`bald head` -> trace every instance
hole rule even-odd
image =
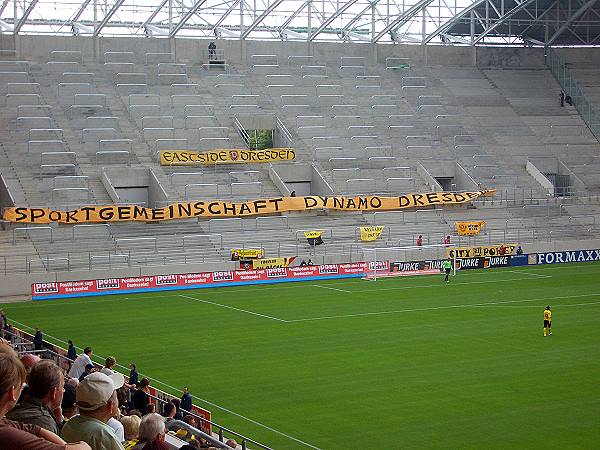
[[[21,361],[27,370],[28,371],[30,371],[37,363],[41,361],[41,360],[37,355],[31,354],[26,354],[21,357]]]

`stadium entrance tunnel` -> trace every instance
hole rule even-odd
[[[168,195],[155,174],[152,169],[142,168],[118,167],[106,167],[102,169],[101,178],[103,184],[114,203],[123,204],[135,204],[150,207],[161,207],[168,203]]]

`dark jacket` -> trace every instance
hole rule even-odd
[[[191,394],[187,393],[182,395],[181,400],[180,408],[188,412],[192,410],[192,399]]]
[[[41,400],[30,396],[26,396],[21,403],[20,403],[5,416],[10,420],[36,425],[59,435],[59,426],[52,412],[43,404]]]

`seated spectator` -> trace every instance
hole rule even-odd
[[[506,253],[506,246],[505,248],[504,244],[501,244],[498,249],[498,253],[500,256],[504,256]]]
[[[521,246],[517,246],[519,247],[516,250],[516,255],[521,255],[523,254],[523,250]]]
[[[117,438],[121,443],[125,442],[124,432],[124,428],[122,424],[119,420],[121,416],[120,411],[117,407],[116,413],[108,420],[107,425],[112,428]]]
[[[234,439],[230,439],[226,441],[226,445],[232,448],[237,448],[237,443]]]
[[[71,384],[65,383],[64,388],[64,392],[62,401],[61,406],[63,418],[63,424],[78,413],[76,402],[76,388]]]
[[[79,384],[76,390],[76,397],[80,415],[74,417],[67,422],[62,430],[62,437],[68,440],[83,440],[91,445],[93,449],[112,450],[125,450],[115,435],[112,428],[106,424],[118,411],[118,406],[116,390],[123,385],[124,381],[123,375],[116,373],[110,376],[97,372],[89,375]]]
[[[47,360],[41,361],[32,368],[28,378],[28,392],[22,401],[11,411],[7,414],[7,418],[14,421],[18,421],[39,426],[57,434],[59,433],[59,424],[62,423],[62,414],[60,409],[63,398],[64,386],[64,376],[60,368],[53,361]]]
[[[144,413],[146,406],[150,401],[148,393],[149,389],[148,388],[150,384],[149,380],[147,378],[143,378],[140,382],[137,390],[133,393],[132,398],[133,407],[138,410],[142,413]]]
[[[90,374],[96,372],[96,369],[94,365],[92,364],[87,364],[84,371],[79,377],[78,380],[80,382],[86,377]]]
[[[143,412],[143,416],[150,414],[156,413],[156,406],[152,403],[150,403],[146,405]]]
[[[165,437],[166,431],[163,417],[155,413],[145,415],[142,419],[139,430],[139,442],[130,450],[161,450],[168,449],[168,447],[165,443]]]
[[[139,435],[139,429],[141,421],[140,417],[136,415],[131,415],[127,416],[122,416],[120,420],[124,428],[124,435],[126,442],[132,443],[133,441],[137,442]]]
[[[109,376],[115,373],[114,368],[116,364],[116,360],[114,356],[110,356],[106,358],[105,365],[100,371],[100,372],[105,374]]]
[[[21,357],[21,361],[25,367],[27,374],[27,378],[31,370],[37,363],[41,361],[41,358],[34,354],[26,354]],[[18,402],[19,404],[23,399],[27,393],[28,389],[27,383],[25,383],[21,392],[21,396]]]
[[[35,425],[11,421],[5,418],[6,413],[14,407],[19,397],[22,386],[26,376],[26,369],[15,355],[8,352],[0,352],[0,450],[92,450],[86,443],[66,444],[64,440],[55,434],[45,429]]]
[[[176,408],[174,404],[170,402],[163,404],[163,414],[162,414],[165,419],[165,424],[168,424],[169,421],[174,420],[175,415],[177,411],[176,412]]]
[[[198,428],[198,423],[195,417],[189,414],[183,417],[183,422],[195,428]]]
[[[81,355],[78,356],[73,363],[69,372],[69,377],[78,379],[84,373],[86,365],[92,364],[91,356],[93,352],[91,347],[86,347]]]
[[[178,420],[181,420],[183,417],[183,415],[181,411],[181,401],[178,399],[175,398],[170,400],[170,402],[175,406],[176,410],[176,412],[174,418]]]
[[[0,310],[0,338],[3,339],[5,338],[5,334],[4,331],[6,327],[7,323],[7,318],[5,314],[4,310]]]

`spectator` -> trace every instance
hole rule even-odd
[[[16,356],[8,352],[1,352],[0,357],[0,450],[92,450],[86,443],[67,444],[57,435],[39,426],[11,421],[5,418],[6,413],[14,407],[19,396],[26,374],[25,368]]]
[[[72,341],[73,340],[68,340],[68,344],[67,358],[73,361],[77,358],[76,351],[76,349]]]
[[[69,372],[69,377],[78,379],[84,372],[87,365],[92,363],[91,357],[93,352],[91,347],[86,347],[81,355],[78,356],[73,363]]]
[[[165,443],[165,435],[166,433],[164,419],[158,414],[155,413],[146,415],[142,418],[139,429],[139,442],[130,450],[164,449],[168,449]]]
[[[28,374],[29,374],[32,369],[35,365],[41,361],[41,358],[34,354],[25,354],[21,357],[21,361],[25,367]]]
[[[226,445],[232,448],[237,448],[237,443],[234,439],[230,439],[226,441]]]
[[[566,95],[565,97],[565,101],[569,106],[573,106],[572,97],[570,95]]]
[[[561,90],[559,95],[560,101],[560,106],[563,107],[564,107],[565,95],[564,91],[562,90]]]
[[[52,361],[48,360],[44,360],[35,365],[30,372],[28,379],[28,392],[22,401],[11,411],[7,414],[7,418],[14,421],[18,421],[38,426],[57,434],[59,433],[59,424],[62,423],[62,417],[61,406],[63,398],[64,388],[64,376],[60,368]]]
[[[501,244],[498,249],[498,252],[499,256],[504,256],[506,253],[506,246],[505,248],[504,244]]]
[[[70,440],[82,439],[91,445],[93,449],[112,450],[125,450],[118,440],[113,431],[106,423],[118,412],[118,406],[116,394],[116,390],[124,384],[124,376],[118,373],[108,376],[102,373],[97,372],[89,375],[78,385],[76,392],[77,404],[81,414],[74,417],[67,422],[63,428],[62,433],[63,438]]]
[[[107,425],[112,428],[115,435],[118,441],[122,443],[125,442],[124,431],[124,427],[122,423],[118,420],[120,417],[120,412],[118,407],[116,413],[108,420]]]
[[[39,327],[36,327],[36,331],[33,339],[34,349],[40,351],[38,350],[43,350],[44,346],[43,339],[43,335]]]
[[[516,255],[521,255],[523,254],[523,250],[521,246],[519,245],[517,249],[516,250]]]
[[[308,266],[312,266],[313,264],[312,259],[309,258],[309,259],[307,263]]]
[[[156,408],[155,404],[151,403],[148,403],[145,407],[143,411],[143,416],[150,414],[156,413]]]
[[[216,45],[214,42],[210,42],[208,46],[209,56],[209,60],[217,59],[216,58]]]
[[[139,431],[141,419],[138,415],[130,415],[128,416],[123,416],[120,420],[124,428],[124,436],[126,441],[132,443],[134,440],[136,443],[139,436]]]
[[[196,418],[192,415],[188,414],[183,417],[183,422],[197,429],[198,425]]]
[[[173,420],[177,411],[175,406],[173,403],[169,402],[163,405],[163,414],[162,414],[165,419],[165,424],[167,424],[172,420]]]
[[[84,373],[82,373],[78,379],[79,383],[80,382],[86,377],[90,374],[95,372],[96,370],[95,366],[93,364],[89,364],[85,366],[85,370]]]
[[[128,383],[131,386],[137,386],[139,383],[138,373],[136,369],[136,364],[131,362],[130,367],[130,373]]]
[[[116,358],[112,356],[108,356],[105,361],[105,366],[99,371],[109,376],[115,373],[114,368],[116,364]]]
[[[296,193],[295,190],[292,190],[290,194],[290,197],[296,197]]]
[[[450,245],[450,235],[448,235],[443,238],[443,244],[446,245]]]
[[[6,327],[7,323],[7,318],[5,314],[4,310],[0,310],[0,338],[4,339],[5,335],[4,331]]]
[[[71,384],[66,383],[64,386],[64,391],[63,398],[61,403],[61,407],[63,418],[63,424],[78,413],[76,402],[76,388]]]
[[[183,418],[183,415],[181,411],[181,402],[179,399],[175,398],[173,399],[171,399],[170,402],[174,405],[176,409],[176,413],[174,417],[175,419],[180,420]]]
[[[183,393],[181,398],[180,407],[182,409],[187,412],[193,411],[192,410],[192,397],[189,393],[189,389],[186,385],[183,389]]]
[[[422,235],[419,235],[416,241],[416,246],[422,246],[423,244],[423,239]]]
[[[150,402],[148,393],[149,389],[148,388],[150,384],[149,380],[147,378],[143,378],[139,383],[139,387],[132,396],[132,401],[134,409],[136,409],[143,413],[144,413],[146,407]]]

